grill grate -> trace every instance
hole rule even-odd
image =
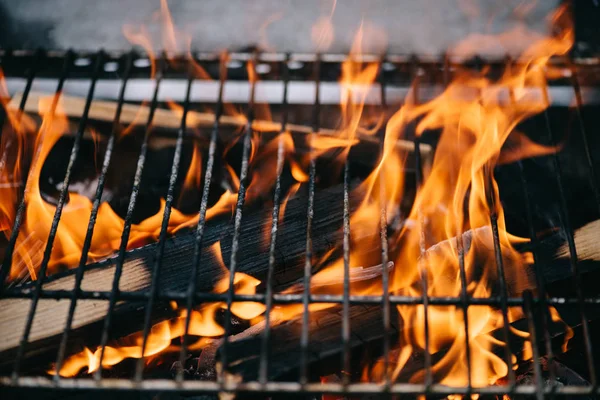
[[[309,165],[306,252],[304,264],[304,291],[299,294],[274,294],[273,285],[282,190],[280,181],[284,162],[283,141],[279,141],[273,202],[266,290],[264,294],[244,295],[234,293],[234,277],[238,264],[238,252],[247,186],[252,134],[258,83],[250,81],[244,130],[239,192],[235,206],[228,291],[221,294],[196,292],[197,271],[202,267],[202,252],[210,187],[213,177],[220,122],[224,109],[227,67],[232,61],[245,62],[253,69],[260,62],[280,64],[282,124],[280,132],[285,132],[289,124],[291,81],[314,82],[311,135],[316,135],[321,129],[322,100],[323,78],[337,79],[340,57],[333,55],[311,55],[240,53],[230,54],[227,60],[199,53],[196,62],[216,65],[218,87],[214,104],[215,123],[211,130],[189,281],[186,291],[168,292],[159,290],[168,223],[173,205],[189,111],[192,107],[195,78],[190,64],[185,69],[185,87],[180,125],[177,134],[163,218],[155,254],[150,288],[142,292],[120,291],[119,282],[126,256],[130,251],[127,247],[143,171],[147,168],[146,159],[155,113],[159,105],[168,55],[164,54],[159,58],[146,124],[124,223],[111,291],[88,291],[81,288],[108,169],[111,163],[122,111],[130,80],[137,78],[136,61],[144,58],[132,52],[121,56],[104,53],[81,54],[71,51],[60,55],[39,50],[34,53],[6,52],[1,56],[10,92],[24,80],[20,108],[22,112],[42,65],[62,65],[50,75],[57,78],[51,110],[55,113],[61,92],[69,93],[65,84],[70,77],[89,78],[91,83],[85,97],[85,107],[78,126],[43,257],[38,280],[31,286],[3,285],[0,295],[4,299],[19,298],[31,299],[28,316],[10,376],[0,378],[3,385],[25,388],[40,387],[109,391],[126,389],[147,391],[285,393],[330,393],[348,395],[390,394],[439,395],[461,394],[502,395],[598,395],[592,337],[586,312],[600,305],[600,297],[586,297],[582,289],[582,274],[578,267],[577,253],[558,154],[553,157],[561,220],[567,237],[576,297],[547,297],[542,264],[536,261],[537,295],[528,291],[521,297],[508,297],[496,214],[489,215],[501,295],[485,298],[469,298],[462,240],[457,241],[460,270],[461,291],[459,297],[401,296],[388,293],[389,282],[385,269],[388,263],[385,205],[381,203],[380,228],[383,295],[350,295],[350,216],[349,193],[351,169],[348,161],[343,168],[343,248],[344,279],[342,295],[310,295],[314,201],[317,171],[314,156]],[[226,304],[224,345],[221,354],[223,365],[228,365],[228,343],[231,332],[231,308],[234,301],[260,302],[266,306],[266,326],[262,334],[258,382],[235,382],[228,380],[223,369],[217,382],[184,380],[183,370],[179,370],[174,380],[152,380],[144,378],[144,358],[138,358],[133,379],[105,378],[101,362],[92,379],[43,378],[22,375],[22,367],[39,299],[66,299],[71,303],[56,355],[57,371],[64,363],[77,302],[85,299],[106,300],[110,306],[101,331],[102,361],[113,327],[113,311],[118,301],[141,301],[145,303],[142,352],[146,349],[152,322],[152,311],[157,301],[180,301],[186,307],[185,331],[179,356],[182,366],[188,353],[191,310],[198,304],[223,300]],[[347,373],[340,383],[313,383],[309,381],[309,305],[314,303],[336,303],[342,305],[342,371],[351,370],[351,346],[350,305],[380,305],[383,318],[383,354],[389,354],[391,347],[390,308],[397,305],[425,306],[425,378],[422,384],[393,382],[388,369],[389,359],[385,356],[385,380],[380,383],[351,383]],[[480,388],[472,387],[468,322],[464,323],[469,379],[469,386],[449,387],[433,383],[428,311],[430,306],[460,306],[467,322],[469,306],[485,305],[502,309],[504,341],[510,340],[508,308],[518,306],[525,310],[532,341],[535,384],[518,384],[510,367],[507,384]],[[101,169],[73,290],[44,290],[45,277],[62,211],[67,198],[73,170],[97,88],[106,77],[106,65],[119,64],[117,108]],[[590,385],[584,386],[545,386],[542,380],[538,338],[543,338],[545,352],[550,361],[554,357],[546,312],[537,325],[534,313],[557,305],[576,307],[579,313]],[[299,380],[291,382],[269,380],[270,312],[276,304],[300,304],[304,307],[301,336],[301,364]],[[379,102],[384,109],[401,86],[385,68],[391,67],[405,71],[410,81],[414,80],[415,101],[422,101],[419,88],[419,71],[429,65],[439,65],[444,84],[448,84],[452,66],[451,59],[425,61],[410,57],[389,56],[380,61]],[[582,136],[590,184],[600,209],[600,196],[592,154],[583,119],[583,104],[595,99],[579,81],[580,70],[587,68],[584,64],[564,64],[570,75],[568,84],[548,90],[570,90],[576,116]],[[6,282],[11,267],[16,240],[24,217],[25,199],[19,205],[0,273],[0,281]],[[517,163],[534,250],[538,239],[533,225],[533,210],[522,163]],[[424,180],[420,139],[414,141],[416,179],[418,188]],[[308,63],[313,71],[301,78],[290,69],[291,63]],[[554,146],[558,141],[546,110],[543,129]],[[427,294],[426,264],[420,263],[422,291]],[[92,62],[80,72],[77,62],[87,58]],[[511,366],[510,348],[506,345],[505,361]],[[544,90],[543,97],[549,102],[549,94]],[[421,242],[421,252],[425,253],[425,244]],[[551,370],[551,382],[557,378]]]

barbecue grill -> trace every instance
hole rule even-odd
[[[340,72],[347,55],[266,53],[254,50],[225,54],[194,53],[190,58],[164,52],[157,56],[156,75],[150,79],[151,61],[145,53],[4,50],[0,56],[7,99],[19,94],[18,109],[31,112],[29,96],[41,92],[54,94],[48,110],[57,112],[60,95],[80,99],[67,145],[52,156],[61,165],[41,175],[55,179],[54,191],[47,189],[46,200],[56,206],[36,281],[20,282],[8,279],[18,259],[14,250],[26,210],[25,197],[21,195],[0,271],[1,299],[26,304],[16,346],[4,350],[0,381],[8,395],[45,388],[78,393],[171,392],[183,395],[231,393],[251,397],[305,396],[309,398],[331,394],[334,398],[385,395],[443,397],[452,395],[511,396],[597,396],[598,343],[597,338],[600,294],[587,284],[594,279],[594,261],[578,258],[577,229],[600,216],[600,191],[597,178],[596,139],[600,63],[597,58],[572,56],[552,58],[551,63],[563,76],[546,88],[527,88],[532,95],[552,100],[550,107],[522,125],[524,131],[550,145],[562,145],[560,152],[544,156],[542,169],[537,159],[497,166],[496,175],[507,214],[520,203],[512,218],[531,241],[536,291],[526,290],[519,296],[510,296],[505,278],[497,215],[488,216],[498,277],[498,293],[485,298],[467,296],[464,240],[457,241],[463,289],[460,296],[416,296],[389,294],[387,268],[395,268],[388,254],[389,224],[382,204],[379,257],[376,275],[382,282],[382,294],[352,295],[351,235],[352,187],[384,151],[385,121],[374,136],[361,136],[338,173],[320,170],[318,158],[310,156],[307,179],[296,211],[300,226],[303,289],[294,293],[276,291],[283,250],[281,211],[285,206],[286,164],[283,140],[279,141],[275,168],[276,182],[263,204],[269,244],[260,260],[265,281],[254,294],[236,293],[236,272],[245,272],[245,244],[252,226],[243,230],[249,213],[245,200],[252,176],[253,133],[262,119],[260,109],[267,103],[273,113],[273,123],[265,131],[274,137],[288,131],[300,142],[335,129],[334,111],[340,102]],[[492,386],[474,387],[470,379],[474,366],[468,364],[469,384],[461,387],[438,384],[432,375],[436,352],[430,348],[428,310],[455,305],[466,313],[472,307],[489,306],[501,310],[504,324],[497,334],[508,344],[512,340],[508,321],[511,308],[522,309],[526,317],[519,322],[530,335],[531,363],[528,381],[509,368],[506,379]],[[164,375],[147,372],[145,358],[134,359],[125,377],[114,374],[101,363],[91,376],[63,377],[46,373],[51,363],[59,371],[73,349],[73,336],[80,338],[77,309],[85,301],[105,304],[107,314],[83,335],[100,348],[102,361],[112,340],[134,329],[142,332],[140,345],[146,350],[153,324],[163,315],[171,315],[164,305],[176,301],[185,311],[185,332],[173,364],[178,366]],[[519,59],[486,60],[392,55],[360,55],[354,61],[376,63],[379,75],[364,101],[376,110],[392,110],[407,98],[418,104],[433,98],[450,83],[457,67],[503,69],[507,65],[518,65]],[[93,206],[84,241],[77,268],[46,276],[64,207],[69,203],[69,192],[80,178],[92,122],[101,118],[93,106],[97,100],[111,100],[114,105],[114,118],[103,121],[102,157],[97,161],[97,186],[90,195]],[[148,108],[143,121],[137,123],[136,159],[130,168],[130,190],[120,204],[124,222],[116,255],[98,261],[88,253],[112,169],[123,163],[118,149],[128,105],[143,103]],[[207,214],[221,180],[220,152],[231,129],[240,131],[229,155],[237,159],[239,183],[231,221],[228,225],[227,290],[219,293],[199,289],[211,235]],[[358,381],[357,353],[369,346],[387,365],[400,329],[391,316],[396,305],[425,308],[425,347],[419,366],[425,371],[422,383],[394,380],[388,372],[379,381]],[[318,247],[323,207],[319,193],[326,192],[328,174],[341,188],[333,197],[339,211],[338,237],[344,269],[341,294],[315,294],[310,291],[314,260],[313,247]],[[223,302],[223,340],[217,352],[215,375],[202,379],[188,377],[191,309],[212,302]],[[304,309],[299,320],[298,367],[280,377],[273,370],[271,343],[274,334],[272,309],[285,304],[298,304]],[[199,210],[198,222],[186,233],[171,235],[168,229],[174,206],[179,206],[185,164],[190,164],[189,144],[204,142],[201,187],[191,208]],[[264,304],[264,328],[251,343],[260,348],[250,373],[233,374],[244,361],[234,336],[241,332],[232,309],[238,301]],[[159,234],[154,242],[138,249],[128,246],[133,226],[143,221],[148,186],[154,177],[147,172],[162,168],[165,175],[158,187],[165,200]],[[311,342],[309,305],[336,304],[339,330],[337,351],[315,357]],[[418,136],[412,131],[398,145],[408,154],[405,169],[417,191],[425,178],[436,146],[435,134]],[[568,273],[555,272],[544,253],[547,244],[539,235],[540,228],[552,228],[566,239]],[[37,343],[36,316],[40,310],[51,310],[55,300],[66,304],[54,342]],[[565,337],[546,316],[549,306],[567,310],[560,316],[575,329],[570,356],[557,354],[556,342]],[[378,334],[370,341],[352,322],[354,311],[360,307],[380,314]],[[128,287],[130,261],[144,259],[149,279],[145,287]],[[313,381],[317,363],[336,365],[340,377]],[[105,270],[110,274],[110,285],[100,289],[86,282],[86,275]],[[163,122],[160,114],[169,100],[178,104],[177,122]],[[191,114],[201,111],[211,116],[199,132],[188,127]],[[169,144],[167,167],[158,166],[156,137]],[[224,113],[227,103],[242,104],[242,118],[232,122]],[[123,304],[134,304],[138,312],[122,319]],[[213,80],[197,78],[193,65],[200,65]],[[510,344],[500,354],[508,366],[512,365]],[[177,274],[178,257],[186,259],[190,267]],[[179,276],[184,283],[168,283],[166,276]],[[469,323],[464,319],[465,338],[469,340]],[[589,198],[577,200],[582,186]],[[70,287],[61,286],[61,279],[69,279]],[[541,205],[542,197],[553,198]],[[5,111],[0,121],[6,123]]]

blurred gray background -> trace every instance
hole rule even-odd
[[[339,0],[336,4],[331,0],[229,0],[170,0],[168,4],[177,27],[191,36],[193,49],[211,51],[225,49],[235,50],[254,45],[266,50],[305,52],[321,51],[346,52],[350,49],[356,30],[363,26],[363,52],[378,53],[386,50],[392,53],[438,54],[453,47],[468,36],[498,33],[511,30],[512,34],[500,39],[489,40],[479,37],[476,41],[484,43],[481,53],[500,54],[519,51],[537,36],[549,33],[547,15],[558,5],[558,0]],[[159,21],[152,17],[160,7],[160,0],[83,1],[79,0],[0,0],[0,47],[33,48],[39,46],[57,49],[69,48],[91,50],[102,47],[108,50],[127,49],[131,46],[124,36],[122,27],[126,24],[137,27],[144,23],[153,37],[154,47],[161,48]]]

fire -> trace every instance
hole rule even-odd
[[[179,347],[173,344],[173,340],[182,337],[185,333],[185,325],[187,310],[184,308],[179,311],[179,315],[176,319],[162,321],[152,326],[143,357],[150,357],[166,351],[178,351]],[[215,317],[218,310],[226,308],[226,304],[222,302],[205,304],[193,310],[190,319],[189,335],[200,337],[197,341],[189,345],[189,350],[199,350],[206,344],[204,338],[223,336],[224,328],[216,322]],[[102,362],[103,368],[114,366],[128,358],[142,358],[141,350],[143,341],[143,335],[139,332],[119,340],[111,346],[107,346]],[[92,373],[99,368],[101,348],[97,348],[94,352],[86,347],[83,351],[67,358],[58,372],[61,376],[70,377],[79,374],[83,368],[87,368],[87,373]],[[231,312],[238,317],[247,320],[251,320],[264,312],[265,306],[259,303],[251,302],[233,302]],[[236,273],[234,277],[235,293],[248,295],[255,294],[260,281],[244,273]],[[210,249],[222,266],[224,275],[214,287],[213,293],[226,293],[229,282],[229,274],[223,263],[219,241],[210,247]],[[52,368],[49,373],[53,375],[57,372]]]
[[[55,114],[46,113],[36,136],[36,156],[30,168],[26,196],[25,218],[15,246],[15,261],[10,275],[10,279],[22,279],[25,272],[36,280],[44,244],[47,239],[56,208],[42,198],[39,185],[40,175],[44,161],[59,138],[68,131],[68,122],[61,110],[59,101]],[[68,203],[64,207],[48,268],[51,274],[61,265],[76,266],[78,262],[86,235],[87,225],[81,221],[88,221],[92,210],[92,203],[87,197],[71,192]],[[119,246],[124,225],[123,219],[106,203],[102,203],[98,210],[98,215],[89,253],[89,260],[94,261],[112,254]],[[133,248],[157,240],[165,206],[165,201],[161,199],[161,207],[156,214],[137,224],[132,224],[128,247]],[[186,215],[173,208],[168,229],[172,233],[184,228],[197,224],[198,215]],[[217,203],[207,211],[207,219],[229,211],[236,196],[229,192],[225,192]],[[15,215],[5,212],[3,218],[7,227],[4,234],[9,235]],[[192,162],[186,181],[192,184],[199,161]],[[48,104],[40,104],[40,109],[49,109]],[[41,102],[52,102],[51,98],[42,98]],[[18,182],[19,177],[13,176],[13,182]]]
[[[2,199],[0,202],[0,231],[8,237],[10,230],[16,214],[16,209],[19,193],[22,189],[22,182],[20,178],[23,172],[22,160],[26,155],[31,157],[31,133],[35,131],[36,127],[35,121],[27,115],[7,107],[3,99],[9,99],[8,90],[5,85],[4,75],[0,69],[0,101],[6,113],[6,117],[8,121],[2,128],[2,141],[0,141],[0,195]]]
[[[30,277],[35,281],[56,208],[43,199],[40,191],[39,180],[41,170],[51,150],[59,139],[69,132],[69,122],[62,107],[59,94],[53,110],[54,97],[41,98],[38,108],[43,121],[37,129],[33,119],[7,107],[10,124],[2,142],[2,156],[12,165],[2,169],[2,201],[0,205],[0,226],[4,235],[8,238],[15,220],[16,206],[21,186],[21,163],[31,159],[26,197],[25,219],[18,235],[9,279],[18,280]],[[81,221],[89,221],[93,203],[86,197],[70,191],[69,198],[63,210],[48,266],[48,273],[52,274],[64,266],[72,268],[78,264],[87,230],[87,224]],[[125,221],[108,204],[101,202],[88,256],[89,263],[112,255],[119,247]],[[259,166],[248,188],[247,202],[272,187],[276,177],[274,173],[277,155],[277,139],[273,139],[259,152],[260,135],[253,133],[251,161],[260,160]],[[160,208],[154,215],[132,226],[127,248],[131,249],[158,240],[166,201],[161,199]],[[166,2],[162,0],[161,11],[153,17],[161,21],[164,30],[163,45],[170,52],[181,51],[181,43],[187,47],[187,54],[191,57],[189,36],[176,30],[173,26]],[[149,31],[144,25],[140,27],[125,26],[123,30],[126,37],[134,44],[144,48],[151,61],[151,77],[155,77],[157,66]],[[202,174],[202,153],[198,144],[194,144],[192,160],[185,175],[183,191],[199,188]],[[169,235],[198,224],[198,214],[185,214],[173,207],[167,229]],[[227,190],[206,213],[207,219],[232,212],[238,194]],[[300,157],[297,162],[291,156],[294,152],[294,145],[289,134],[284,134],[283,138],[294,176],[301,182],[308,180]],[[197,79],[210,79],[209,75],[196,63],[192,61],[192,72]],[[147,123],[143,118],[138,118],[122,131],[122,135],[130,135],[134,126]],[[225,104],[226,113],[245,119],[231,104]],[[182,115],[183,109],[173,102],[167,102],[176,114]],[[239,180],[231,166],[225,165],[234,183]],[[267,107],[261,107],[261,118],[271,119]],[[257,79],[249,62],[248,68],[251,79]],[[221,62],[226,63],[227,59],[223,57]],[[145,114],[140,111],[138,117]]]
[[[441,131],[431,170],[419,189],[408,219],[418,223],[408,225],[393,239],[399,251],[389,285],[392,293],[414,296],[423,296],[422,275],[427,283],[427,295],[437,297],[460,297],[462,288],[460,265],[456,241],[463,232],[471,231],[472,239],[468,248],[462,243],[468,297],[488,298],[497,290],[498,270],[494,256],[494,246],[500,245],[504,258],[506,280],[514,282],[523,279],[523,267],[531,261],[530,255],[519,253],[512,245],[521,240],[507,233],[497,185],[492,174],[497,163],[554,152],[556,148],[547,148],[533,143],[515,130],[519,122],[544,110],[548,105],[542,97],[530,98],[524,88],[546,88],[545,66],[550,56],[566,54],[572,44],[572,30],[565,30],[561,36],[544,39],[543,43],[537,43],[522,54],[518,65],[507,69],[497,81],[488,77],[486,69],[481,74],[462,69],[443,93],[431,101],[420,105],[408,103],[398,111],[387,126],[386,140],[396,132],[402,132],[410,121],[417,121],[417,136],[429,131]],[[464,320],[468,317],[472,385],[478,387],[487,386],[506,376],[511,365],[492,351],[494,346],[507,346],[491,336],[490,332],[522,316],[515,310],[509,310],[508,321],[503,320],[501,311],[487,306],[470,306],[466,317],[459,306],[430,306],[428,315],[430,352],[434,353],[447,349],[446,353],[432,368],[433,381],[452,386],[464,386],[468,383]],[[401,373],[408,353],[425,350],[425,310],[423,306],[398,305],[398,310],[405,325],[400,343],[404,357],[400,357],[392,374],[394,378]],[[396,174],[386,174],[384,197],[393,204],[402,190]],[[492,222],[497,224],[499,234],[498,243],[494,243],[489,227]],[[412,375],[411,382],[423,382],[424,370]],[[381,169],[389,169],[389,162],[383,162],[391,154],[386,151],[380,164]],[[445,241],[453,245],[435,246],[435,250],[422,253],[424,249]],[[501,101],[509,90],[514,96],[514,102]],[[508,144],[510,154],[506,155],[502,147]]]
[[[200,149],[198,144],[194,143],[193,149],[193,153],[191,163],[185,178],[184,186],[184,190],[189,190],[193,188],[199,188],[201,180],[202,174],[202,165]]]
[[[461,297],[462,288],[460,264],[456,238],[469,231],[471,235],[470,244],[464,250],[465,291],[469,297],[488,298],[497,292],[498,268],[493,247],[498,246],[502,249],[505,279],[511,283],[525,279],[523,268],[532,262],[531,254],[518,252],[513,245],[527,240],[507,233],[497,185],[492,174],[496,165],[554,152],[558,149],[536,144],[515,129],[520,122],[545,110],[549,106],[542,95],[531,96],[530,89],[544,90],[553,74],[547,63],[551,56],[564,54],[570,49],[573,39],[572,29],[563,29],[561,35],[539,41],[522,53],[518,64],[506,67],[503,75],[495,80],[488,75],[489,68],[478,74],[466,69],[458,71],[455,78],[441,95],[424,104],[413,104],[412,95],[387,123],[382,158],[371,174],[354,192],[363,200],[350,219],[350,266],[373,265],[373,256],[367,250],[379,248],[379,217],[383,206],[388,223],[398,216],[400,202],[404,194],[403,170],[404,158],[394,144],[406,135],[410,122],[416,122],[417,136],[429,131],[440,131],[439,140],[431,169],[419,188],[405,227],[391,238],[395,264],[390,276],[389,293],[420,297],[424,294],[423,279],[430,297]],[[491,332],[523,316],[520,310],[508,309],[506,321],[500,310],[487,306],[470,306],[466,316],[459,306],[430,306],[428,310],[429,334],[429,352],[446,352],[431,368],[434,382],[452,386],[465,386],[469,382],[465,330],[465,317],[469,324],[470,382],[475,388],[490,385],[505,377],[516,361],[514,356],[507,362],[493,350],[507,345],[492,336]],[[364,112],[364,95],[360,85],[367,87],[375,81],[377,71],[350,58],[343,64],[341,107],[343,118],[335,144],[322,140],[312,145],[319,155],[354,137],[363,127],[369,120]],[[413,351],[425,351],[425,308],[421,305],[398,305],[398,310],[404,327],[393,369],[388,372],[396,380]],[[341,289],[323,282],[342,284],[344,277],[344,261],[332,251],[319,260],[320,270],[311,280],[311,293],[341,294]],[[382,293],[382,283],[378,282],[358,285],[351,282],[350,291],[352,295],[377,295]],[[279,307],[286,318],[293,318],[303,311],[300,306]],[[370,381],[381,378],[383,372],[366,369],[363,378]],[[423,382],[426,371],[420,371],[410,376],[410,382]],[[360,30],[351,55],[356,56],[360,48],[361,34]],[[490,227],[491,222],[497,225],[499,236],[495,243]],[[526,338],[529,334],[510,327],[513,333]],[[320,304],[309,307],[311,311],[333,306]],[[553,322],[559,320],[556,311],[551,310]],[[524,348],[523,360],[531,357]],[[341,161],[348,155],[344,151]]]
[[[557,151],[535,143],[516,130],[519,123],[549,107],[543,96],[532,95],[530,88],[546,88],[548,77],[554,76],[548,61],[552,56],[566,54],[573,41],[573,31],[567,26],[559,36],[542,38],[522,53],[517,64],[506,67],[500,78],[491,78],[488,68],[479,73],[459,68],[454,79],[438,97],[418,105],[411,94],[386,123],[381,157],[369,176],[351,191],[361,201],[350,217],[350,294],[355,295],[383,295],[382,275],[389,276],[389,294],[419,297],[461,297],[464,290],[469,297],[488,298],[497,293],[499,271],[493,248],[502,248],[505,278],[513,283],[525,279],[523,268],[532,262],[531,255],[518,252],[514,245],[525,240],[508,233],[493,170],[497,165]],[[460,307],[434,305],[425,310],[423,305],[397,305],[397,310],[404,326],[390,370],[364,368],[363,380],[379,380],[384,372],[397,379],[413,352],[425,352],[425,317],[429,327],[427,344],[431,353],[446,352],[432,367],[433,380],[444,385],[481,387],[497,383],[515,366],[515,356],[508,362],[494,353],[495,347],[507,346],[490,333],[521,317],[520,311],[509,309],[507,322],[500,310],[487,306],[470,306],[466,315]],[[8,238],[14,222],[23,160],[32,159],[27,181],[25,218],[17,241],[10,279],[38,278],[37,273],[56,207],[42,199],[39,186],[40,171],[52,147],[68,130],[69,123],[58,101],[55,111],[49,104],[39,104],[43,119],[39,128],[26,116],[7,109],[12,134],[3,136],[0,175],[0,229]],[[382,66],[361,60],[363,32],[361,25],[349,57],[342,65],[340,102],[341,118],[335,135],[311,135],[309,142],[314,158],[336,151],[333,168],[341,168],[360,135],[375,135],[384,128],[384,113],[366,104]],[[265,129],[258,123],[252,125],[249,181],[246,202],[271,193],[279,172],[276,167],[281,150],[295,182],[282,198],[279,219],[283,220],[288,201],[308,179],[308,159],[297,152],[291,132],[283,132],[264,144]],[[49,263],[50,274],[62,266],[77,266],[85,236],[92,205],[88,198],[72,192],[65,206]],[[187,310],[181,308],[177,317],[152,326],[145,353],[141,354],[142,334],[129,335],[106,348],[103,367],[113,366],[128,358],[150,357],[179,348],[173,341],[183,336]],[[434,130],[440,134],[432,164],[420,183],[409,215],[401,215],[400,205],[405,194],[405,173],[406,151],[400,151],[396,143],[410,134],[409,125],[415,124],[417,137]],[[107,203],[101,203],[89,253],[90,262],[108,256],[119,248],[124,222]],[[317,272],[311,278],[311,294],[340,294],[347,269],[338,247],[317,259]],[[192,309],[190,334],[200,338],[189,349],[201,349],[207,337],[221,337],[225,331],[215,320],[216,313],[226,305],[218,301]],[[175,29],[165,0],[161,0],[161,12],[156,16],[163,24],[163,47],[170,51],[191,54],[190,37]],[[404,218],[404,226],[389,236],[389,265],[382,265],[378,278],[360,281],[352,279],[358,268],[375,266],[380,262],[381,248],[382,208],[385,226]],[[131,228],[128,249],[158,239],[166,201],[161,199],[160,211]],[[99,368],[100,349],[87,349],[66,359],[60,371],[49,373],[73,377],[86,367],[89,374]],[[233,165],[224,165],[234,189],[224,192],[219,201],[206,211],[207,220],[221,214],[232,214],[240,184]],[[184,191],[200,188],[202,178],[202,149],[194,143],[192,159],[184,180]],[[233,302],[231,312],[238,317],[256,323],[265,311],[265,305],[257,302]],[[173,207],[168,226],[169,234],[197,225],[198,215],[187,215]],[[235,273],[233,279],[235,294],[255,294],[261,281],[244,273]],[[144,47],[152,60],[152,75],[157,71],[147,29],[125,29],[128,39]],[[275,323],[299,317],[304,310],[301,304],[274,305]],[[334,30],[328,19],[312,31],[319,47],[327,47]],[[213,248],[225,276],[214,286],[214,293],[226,293],[230,280],[217,243]],[[460,55],[473,54],[482,37],[458,45]],[[272,121],[268,107],[257,105],[255,115],[266,121]],[[194,78],[211,79],[199,64],[193,64]],[[330,308],[334,304],[317,303],[309,305],[309,312]],[[250,82],[258,81],[252,60],[247,63]],[[411,373],[410,382],[423,382],[426,372]],[[246,120],[232,105],[225,105],[226,113]],[[493,237],[490,224],[497,226],[498,238]],[[468,379],[467,348],[472,360]],[[551,310],[552,321],[560,320],[556,310]],[[562,8],[552,21],[562,21]],[[284,293],[299,292],[295,285]],[[471,235],[468,246],[462,234]],[[243,139],[241,131],[233,142]],[[465,319],[470,329],[466,338]]]

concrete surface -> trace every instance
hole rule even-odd
[[[485,42],[483,53],[500,54],[521,49],[535,37],[548,32],[548,26],[545,16],[555,8],[559,0],[347,0],[338,0],[334,10],[332,0],[229,0],[170,0],[169,5],[176,26],[191,35],[194,48],[199,50],[238,49],[254,44],[268,50],[306,52],[318,51],[347,52],[361,23],[364,31],[363,51],[376,53],[386,50],[395,53],[439,54],[472,34],[495,33],[513,29],[518,32],[503,41]],[[82,1],[74,0],[0,0],[0,46],[64,48],[87,49],[127,49],[131,47],[121,31],[124,24],[135,26],[146,24],[154,39],[155,48],[161,47],[157,22],[152,22],[153,15],[160,7],[159,0]]]

